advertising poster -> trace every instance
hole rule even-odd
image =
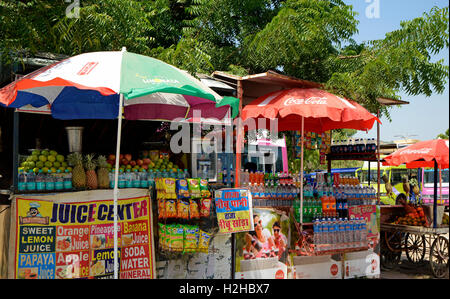
[[[56,201],[49,200],[44,196],[28,197],[16,197],[15,201],[16,209],[14,269],[14,278],[25,279],[55,279],[78,278],[114,278],[114,208],[113,199]],[[151,204],[148,195],[139,197],[123,198],[118,200],[118,243],[119,277],[124,279],[139,278],[154,278],[154,270]],[[83,192],[63,195],[67,197],[72,196],[78,199]]]
[[[251,197],[251,193],[246,189],[233,189],[221,189],[215,192],[215,202],[217,218],[220,233],[230,233],[243,232],[253,230],[252,204]]]
[[[261,208],[259,209],[253,209],[253,230],[248,232],[238,233],[235,237],[235,278],[254,279],[283,279],[287,278],[287,269],[289,261],[289,241],[290,222],[288,214],[284,211],[268,208]]]
[[[358,206],[354,206],[349,208],[349,219],[362,218],[366,221],[367,227],[367,237],[369,240],[369,247],[373,249],[377,245],[379,240],[380,226],[380,215],[379,208],[375,205],[360,205]]]

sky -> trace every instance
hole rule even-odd
[[[424,95],[414,96],[408,96],[405,92],[400,92],[401,99],[410,103],[399,107],[394,106],[390,110],[391,121],[384,117],[381,118],[382,125],[380,127],[380,140],[384,141],[403,140],[407,138],[423,140],[435,139],[438,135],[445,132],[449,127],[449,85],[447,81],[445,92],[442,94],[434,94],[429,97]],[[429,12],[433,6],[442,7],[449,6],[448,0],[344,0],[345,3],[353,6],[353,10],[358,13],[357,19],[359,20],[359,33],[352,37],[357,42],[363,42],[378,39],[383,39],[386,33],[393,31],[400,28],[400,22],[410,20],[422,16],[424,12]],[[377,126],[375,125],[368,133],[359,131],[354,138],[377,138]],[[445,64],[449,65],[449,55],[448,49],[433,57],[434,62],[443,58]]]

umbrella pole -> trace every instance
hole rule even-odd
[[[301,176],[300,189],[300,223],[303,223],[303,171],[304,173],[303,167],[304,147],[304,118],[302,115],[301,134],[301,173],[300,178]]]
[[[123,94],[120,94],[119,106],[118,121],[117,139],[116,148],[115,174],[114,177],[115,182],[114,185],[114,279],[118,279],[118,224],[117,205],[119,192],[118,185],[119,165],[120,147],[121,141],[122,119]]]
[[[438,172],[438,165],[436,160],[434,160],[434,193],[433,212],[433,228],[436,228],[437,226],[437,204],[437,190]]]

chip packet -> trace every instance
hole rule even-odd
[[[189,211],[190,205],[189,200],[178,199],[177,202],[177,219],[182,220],[180,221],[185,221],[189,220]]]
[[[185,253],[187,253],[196,252],[198,247],[199,235],[199,227],[196,225],[186,225],[185,224],[184,229],[183,251]]]
[[[177,198],[176,193],[176,186],[175,179],[173,178],[164,178],[163,181],[163,186],[165,197],[165,199],[175,199]]]
[[[173,199],[169,199],[165,200],[165,219],[173,219],[177,218],[177,212],[176,201]]]
[[[211,192],[209,190],[208,185],[208,181],[205,179],[200,179],[200,190],[201,196],[202,198],[209,197],[211,196]]]
[[[199,179],[188,178],[187,180],[188,182],[188,186],[190,194],[190,197],[195,199],[196,198],[201,198],[201,193],[200,188]]]
[[[166,219],[165,201],[164,199],[163,199],[159,199],[157,200],[158,206],[158,220]]]
[[[176,182],[176,186],[177,198],[180,199],[188,199],[190,196],[188,185],[188,183],[186,179],[178,179]]]
[[[202,230],[199,230],[199,234],[198,251],[201,252],[208,253],[209,245],[209,243],[211,239],[211,233],[208,233]]]
[[[200,200],[200,218],[209,218],[210,214],[211,205],[212,199],[210,198],[204,198]]]
[[[183,250],[184,229],[183,225],[179,224],[172,224],[171,236],[170,243],[170,251],[175,252],[182,252]]]
[[[199,208],[196,200],[192,199],[190,199],[189,202],[189,219],[192,220],[198,220],[200,217]]]

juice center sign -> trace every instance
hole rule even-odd
[[[62,279],[67,278],[113,278],[114,272],[114,209],[113,200],[107,199],[99,200],[77,201],[69,200],[56,202],[48,199],[44,196],[36,196],[35,198],[25,197],[16,197],[16,210],[14,272],[14,278]],[[140,196],[119,199],[117,208],[118,220],[118,254],[120,278],[154,278],[154,270],[151,204],[148,196]],[[75,197],[80,198],[84,192],[70,193]],[[71,197],[69,193],[61,196]]]

